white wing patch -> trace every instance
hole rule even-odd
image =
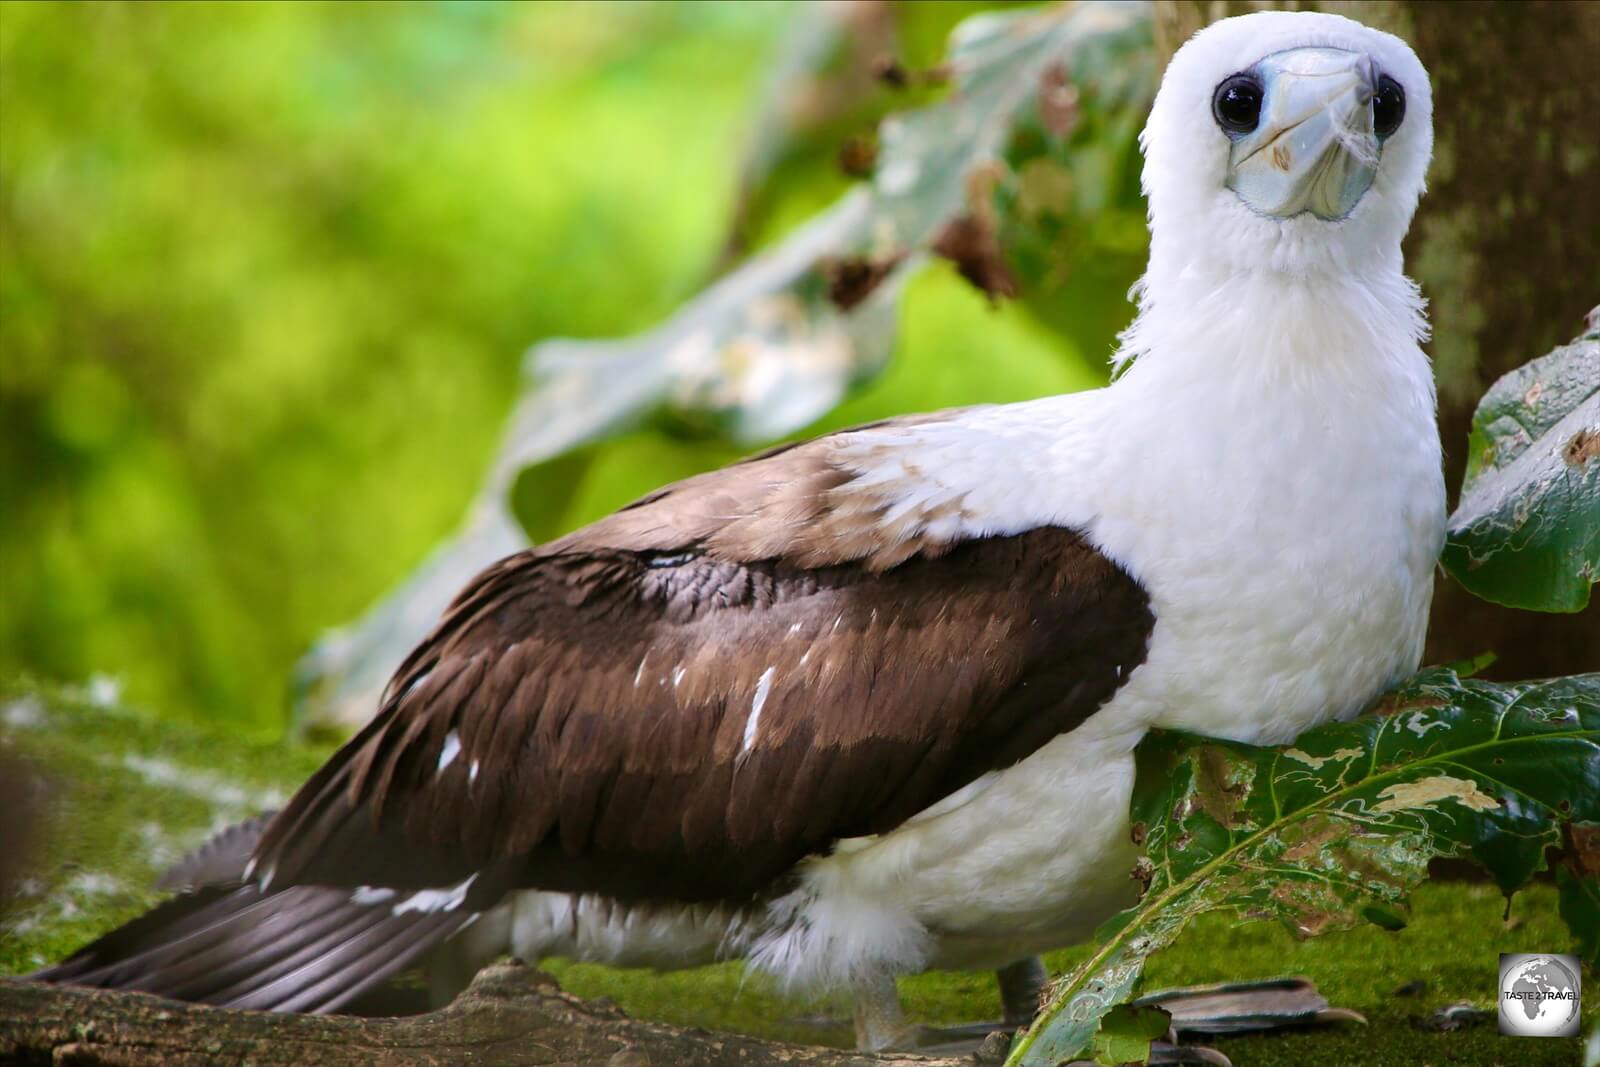
[[[472,883],[477,877],[476,873],[456,885],[450,888],[423,890],[415,893],[392,907],[392,914],[397,915],[415,911],[427,912],[448,911],[460,908]]]
[[[457,731],[451,730],[447,734],[438,759],[436,776],[442,774],[459,755],[462,747]]]
[[[357,887],[350,897],[350,902],[359,905],[373,905],[383,903],[391,899],[396,895],[396,891],[391,888],[362,885]]]
[[[744,727],[741,751],[741,755],[748,752],[758,734],[759,723],[763,707],[769,695],[776,668],[769,665],[760,677],[753,697],[751,709]]]

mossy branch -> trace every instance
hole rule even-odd
[[[141,994],[0,980],[0,1062],[59,1067],[196,1067],[221,1063],[247,1063],[262,1067],[331,1067],[474,1064],[478,1067],[531,1067],[549,1065],[720,1067],[784,1064],[796,1067],[869,1067],[913,1063],[923,1067],[970,1067],[972,1059],[853,1053],[633,1020],[605,1002],[586,1002],[561,991],[551,976],[513,960],[487,968],[448,1008],[425,1015],[395,1018],[293,1015],[219,1009],[176,1002]]]

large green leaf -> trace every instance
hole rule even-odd
[[[957,26],[943,70],[949,89],[940,101],[892,115],[883,122],[873,181],[856,187],[783,240],[721,278],[662,325],[636,338],[596,341],[548,340],[528,352],[525,383],[499,453],[459,534],[353,624],[328,635],[298,664],[297,711],[301,722],[347,733],[371,715],[388,676],[465,581],[493,560],[556,533],[598,443],[652,421],[746,447],[793,434],[837,406],[850,387],[878,373],[891,353],[901,284],[934,251],[947,256],[976,284],[993,287],[1006,271],[996,236],[1017,213],[1048,214],[1057,228],[1067,216],[1090,218],[1114,200],[1129,176],[1113,162],[1127,156],[1154,85],[1148,5],[1085,2],[981,14]],[[1003,195],[1048,164],[1072,181],[1073,196],[1063,201]],[[1073,100],[1071,129],[1059,113],[1063,93]],[[1093,259],[1094,240],[1086,238],[1075,247],[1082,258]],[[1071,135],[1078,127],[1096,133],[1093,146]],[[1017,176],[1007,161],[1032,168]]]
[[[1459,505],[1451,520],[1442,561],[1455,578],[1479,596],[1509,606],[1534,610],[1576,612],[1588,605],[1591,587],[1600,577],[1600,315],[1582,337],[1504,376],[1485,394],[1475,414],[1469,449],[1469,466]]]
[[[1091,1047],[1102,1015],[1131,993],[1147,956],[1171,942],[1190,919],[1204,911],[1227,907],[1243,918],[1276,918],[1302,937],[1371,921],[1391,928],[1405,923],[1409,890],[1425,877],[1430,858],[1467,855],[1484,865],[1508,894],[1543,867],[1545,849],[1562,844],[1564,833],[1600,818],[1600,673],[1538,683],[1504,684],[1462,678],[1449,669],[1432,669],[1415,676],[1364,717],[1315,728],[1284,749],[1267,748],[1156,731],[1140,745],[1133,807],[1134,833],[1147,850],[1135,875],[1146,885],[1140,903],[1102,926],[1094,954],[1059,981],[1033,1028],[1014,1046],[1009,1063],[1042,1067],[1075,1057]],[[1567,870],[1563,904],[1569,923],[1592,958],[1597,895],[1594,875]]]

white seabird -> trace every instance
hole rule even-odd
[[[1351,715],[1418,664],[1446,510],[1421,296],[1403,272],[1400,245],[1420,196],[1431,149],[1431,97],[1425,69],[1401,40],[1336,15],[1264,12],[1206,28],[1173,57],[1143,136],[1152,248],[1115,383],[1093,392],[902,419],[828,435],[676,484],[563,539],[505,559],[474,580],[394,678],[379,714],[270,820],[186,869],[193,889],[40,976],[278,1010],[331,1010],[428,952],[459,979],[486,954],[548,950],[674,967],[735,955],[791,987],[851,987],[864,1005],[863,1043],[892,1042],[893,977],[927,968],[992,968],[1082,938],[1134,895],[1128,807],[1135,744],[1157,725],[1258,743],[1284,743],[1315,723]]]

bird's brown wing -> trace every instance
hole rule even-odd
[[[1010,766],[1094,713],[1143,659],[1153,619],[1140,585],[1072,530],[1046,527],[1011,536],[934,542],[914,529],[875,539],[870,524],[883,518],[849,491],[850,476],[809,445],[682,483],[562,541],[503,560],[478,577],[396,674],[378,717],[311,778],[269,827],[257,853],[257,877],[272,885],[311,883],[411,888],[454,886],[484,902],[513,884],[634,899],[748,900],[805,856],[841,838],[884,832],[987,772]]]

